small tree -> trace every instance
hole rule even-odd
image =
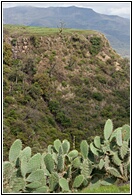
[[[59,25],[57,25],[57,26],[59,30],[59,34],[62,34],[63,30],[65,26],[65,23],[62,21],[61,20]]]

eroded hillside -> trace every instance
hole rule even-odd
[[[106,120],[110,117],[114,123],[114,127],[120,126],[124,123],[129,123],[130,117],[130,83],[129,64],[128,60],[122,58],[111,48],[107,39],[101,34],[94,31],[89,31],[63,30],[60,34],[58,28],[53,33],[53,29],[41,28],[41,34],[36,27],[36,32],[29,31],[29,27],[15,27],[11,29],[5,25],[4,30],[3,57],[3,70],[4,112],[4,157],[7,157],[7,151],[15,138],[21,139],[25,145],[32,147],[33,153],[38,151],[43,151],[47,144],[51,144],[56,138],[62,139],[66,138],[72,143],[75,141],[77,148],[79,143],[83,139],[90,141],[96,134],[100,135]]]

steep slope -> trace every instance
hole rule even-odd
[[[3,9],[3,20],[5,24],[15,24],[31,26],[56,27],[55,28],[59,25],[60,21],[64,21],[63,22],[67,28],[87,29],[91,29],[99,31],[105,34],[106,36],[109,40],[113,48],[120,54],[125,56],[129,56],[130,54],[130,20],[128,19],[117,16],[107,15],[97,13],[93,10],[88,8],[83,8],[72,6],[70,7],[51,7],[47,8],[27,7],[21,7],[7,8]]]
[[[122,58],[111,48],[107,39],[100,33],[93,31],[89,31],[69,30],[59,33],[59,29],[37,28],[13,26],[4,26],[3,64],[4,115],[4,157],[6,157],[9,147],[16,137],[21,139],[25,145],[31,146],[34,152],[43,151],[47,144],[51,143],[57,138],[62,139],[66,138],[73,144],[75,138],[77,148],[80,142],[83,138],[91,141],[96,134],[100,135],[105,122],[110,117],[114,123],[114,127],[117,127],[124,123],[129,123],[130,117],[130,94],[129,63],[127,59]]]

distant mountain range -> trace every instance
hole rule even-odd
[[[3,23],[6,24],[16,24],[30,26],[56,27],[60,25],[60,21],[62,21],[64,25],[65,23],[65,28],[87,29],[96,30],[102,32],[107,38],[110,42],[112,47],[120,54],[123,56],[129,56],[130,54],[130,20],[126,18],[124,18],[114,15],[110,15],[100,14],[89,8],[83,8],[72,6],[70,7],[50,7],[46,8],[30,7],[20,7],[4,8],[3,11]]]

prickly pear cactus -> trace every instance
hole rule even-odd
[[[7,179],[11,177],[13,172],[13,167],[11,163],[7,161],[6,160],[3,164],[3,175],[4,179]]]
[[[62,145],[61,141],[58,139],[57,138],[54,142],[54,147],[57,152],[59,152],[59,150]]]
[[[42,154],[38,153],[36,154],[30,158],[29,162],[27,164],[27,173],[30,173],[38,169],[40,169],[41,165],[41,155]]]
[[[96,148],[100,149],[101,145],[101,141],[100,136],[95,136],[94,140],[94,144]]]
[[[26,175],[28,170],[28,163],[27,158],[28,157],[24,156],[21,158],[20,167],[21,171],[21,175],[25,178]]]
[[[120,127],[116,129],[112,132],[112,133],[109,139],[110,143],[115,137],[116,140],[117,135],[117,131],[121,130],[123,128]]]
[[[63,140],[62,144],[63,154],[67,154],[69,152],[70,148],[70,142],[67,140]]]
[[[12,192],[11,191],[11,189],[9,183],[14,171],[13,172],[14,169],[11,163],[7,161],[6,160],[3,164],[3,187],[4,191],[3,189],[4,193]]]
[[[92,170],[93,168],[91,163],[88,159],[84,159],[82,164],[81,167],[81,173],[84,177],[86,179],[92,178],[91,177]]]
[[[120,129],[119,129],[116,134],[116,141],[118,146],[122,146],[122,133]]]
[[[17,177],[17,170],[16,173],[15,171],[10,179],[10,183],[9,184],[11,188],[11,192],[14,193],[23,192],[25,188],[26,183],[25,180],[21,177]]]
[[[123,141],[122,146],[120,148],[120,155],[122,159],[125,157],[129,150],[128,146],[128,142],[127,141]]]
[[[112,133],[113,129],[113,125],[112,120],[108,119],[105,124],[104,129],[104,136],[105,140],[108,140]]]
[[[69,152],[68,155],[69,160],[71,161],[78,156],[78,151],[77,150],[73,150]]]
[[[33,193],[47,193],[48,191],[48,186],[42,186],[38,188],[33,191]]]
[[[59,180],[59,184],[62,189],[62,192],[70,192],[68,181],[64,178],[60,178]]]
[[[99,149],[95,147],[93,143],[91,141],[90,148],[91,151],[94,155],[99,156],[100,154],[99,153]]]
[[[122,139],[125,141],[129,141],[130,139],[130,126],[126,124],[122,127],[122,131],[121,129],[122,133]]]
[[[9,151],[9,161],[5,161],[3,165],[3,189],[4,193],[44,193],[73,192],[86,186],[92,187],[96,186],[105,185],[109,185],[113,183],[112,179],[119,179],[126,182],[126,181],[130,180],[130,149],[129,145],[130,139],[130,127],[127,125],[118,128],[113,131],[113,125],[112,120],[108,119],[105,124],[103,132],[103,137],[95,136],[93,140],[89,145],[86,140],[83,140],[80,145],[80,153],[75,149],[70,151],[70,144],[68,140],[63,140],[63,143],[58,139],[55,140],[53,145],[49,145],[47,150],[42,155],[38,153],[32,156],[31,155],[31,148],[27,147],[22,150],[22,144],[21,140],[17,139],[12,145]]]
[[[58,187],[59,178],[58,174],[55,172],[54,172],[50,175],[49,180],[49,186],[50,192],[54,192],[54,190],[56,190],[57,185]]]
[[[69,164],[66,170],[66,177],[67,179],[71,179],[72,177],[72,166],[70,165]]]
[[[27,183],[28,182],[39,181],[44,177],[44,170],[42,169],[38,169],[34,171],[26,178]]]
[[[105,162],[101,157],[99,164],[99,166],[98,164],[100,171],[104,166]]]
[[[54,170],[54,161],[51,154],[47,154],[44,158],[45,166],[46,164],[46,168],[51,174]]]
[[[62,172],[64,169],[64,156],[60,154],[59,154],[57,158],[57,170],[58,172]]]
[[[28,162],[31,157],[31,148],[29,147],[25,147],[20,153],[19,157],[21,161],[22,157],[24,157],[25,156]]]
[[[18,139],[16,140],[15,141],[12,145],[9,151],[9,161],[15,164],[17,159],[18,158],[22,148],[22,144],[21,140]]]
[[[73,187],[75,188],[79,188],[83,182],[84,180],[84,176],[83,175],[80,175],[76,176],[76,177],[73,183]]]
[[[81,164],[81,158],[80,157],[76,157],[72,162],[72,166],[75,168],[80,168]]]
[[[88,144],[86,140],[83,140],[80,145],[80,148],[81,154],[85,160],[86,159],[88,158],[88,154],[89,148]]]
[[[112,160],[115,165],[120,166],[122,161],[119,157],[118,152],[115,152],[113,156],[112,155]]]
[[[108,167],[107,172],[108,170],[108,173],[116,177],[121,178],[122,178],[122,177],[118,170],[112,167]]]

